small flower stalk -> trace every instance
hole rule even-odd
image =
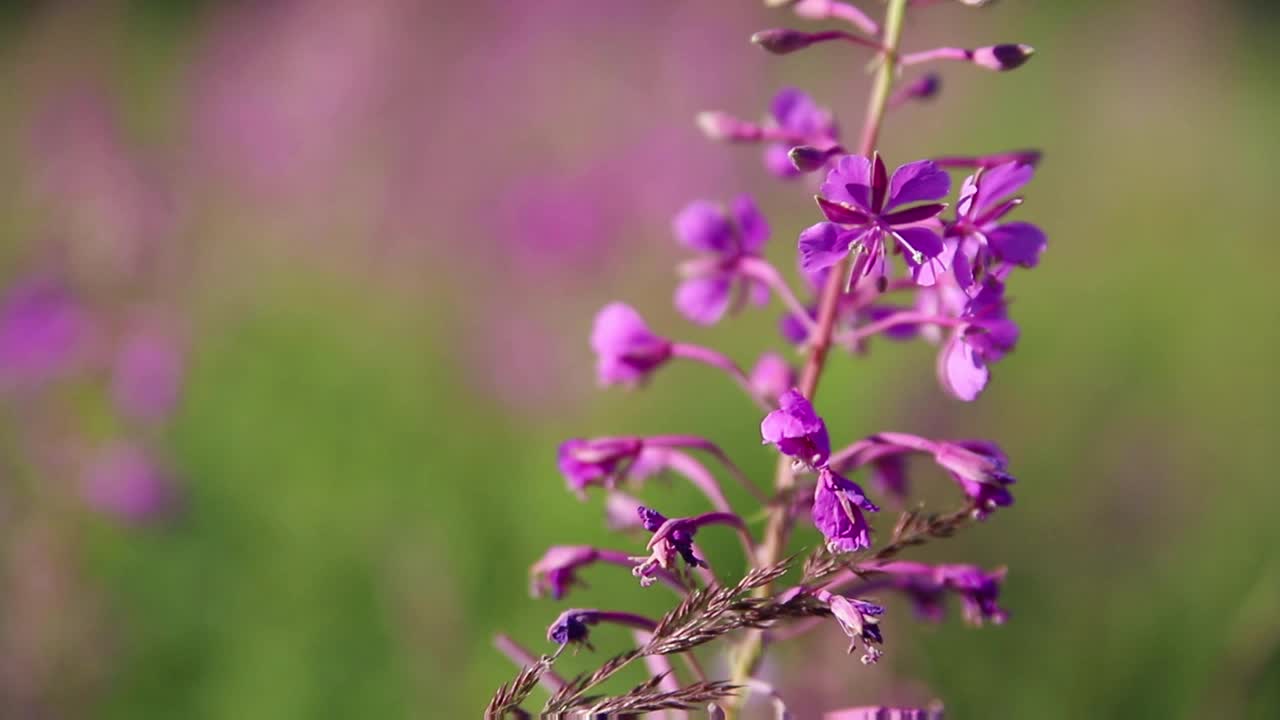
[[[694,200],[674,215],[671,234],[687,254],[677,265],[674,306],[695,327],[748,318],[775,301],[782,310],[781,334],[803,359],[769,350],[747,372],[729,355],[650,326],[635,307],[613,301],[597,313],[589,342],[599,384],[640,390],[672,362],[692,361],[738,385],[760,426],[760,441],[777,460],[773,486],[767,491],[713,440],[696,435],[605,436],[570,438],[559,447],[557,463],[570,492],[585,502],[602,494],[606,523],[628,537],[614,549],[582,545],[555,545],[530,565],[530,594],[552,601],[591,593],[584,576],[627,568],[645,590],[660,583],[680,598],[666,615],[651,619],[626,610],[572,609],[560,611],[545,633],[551,652],[538,658],[503,635],[497,645],[525,668],[498,691],[487,709],[488,717],[527,717],[523,704],[542,679],[552,692],[541,711],[550,715],[706,710],[714,717],[736,718],[748,693],[764,695],[787,718],[786,689],[755,677],[767,646],[822,629],[870,665],[892,650],[891,628],[906,621],[943,621],[949,601],[970,625],[1000,625],[1010,618],[999,598],[1007,572],[961,563],[928,564],[901,556],[917,544],[949,536],[1014,504],[1012,461],[991,440],[934,438],[888,430],[850,441],[819,412],[845,399],[818,397],[819,381],[836,356],[885,351],[880,340],[932,344],[943,401],[976,402],[1021,338],[1006,292],[1040,263],[1049,244],[1046,232],[1024,215],[1025,194],[1042,156],[1037,149],[886,160],[878,146],[891,112],[920,112],[941,96],[946,65],[960,63],[1002,73],[1023,67],[1035,51],[1021,42],[905,50],[902,33],[908,12],[923,24],[936,0],[886,0],[883,20],[841,0],[766,0],[802,20],[836,21],[839,28],[761,30],[749,40],[771,54],[854,52],[871,56],[872,90],[857,143],[846,145],[834,115],[802,90],[782,88],[759,122],[720,110],[701,113],[696,124],[711,141],[759,146],[767,173],[786,181],[811,176],[808,227],[777,228],[739,187],[710,188],[707,196],[731,200]],[[551,670],[564,647],[593,649],[591,632],[602,623],[628,627],[636,645],[607,658],[597,670],[567,683]],[[667,473],[698,488],[706,506],[691,516],[670,517],[654,508],[652,475]],[[868,705],[827,712],[826,717],[864,720],[942,718],[937,701],[910,707],[882,705],[867,697]],[[740,577],[727,576],[720,552],[708,553],[694,541],[728,530],[739,538],[747,571]],[[624,696],[602,697],[592,689],[635,660],[642,660],[654,678]],[[765,242],[779,235],[795,237],[800,292],[764,255]],[[958,506],[927,514],[911,499],[918,484],[940,480],[954,488]],[[697,657],[714,653],[727,675],[711,678]],[[798,544],[809,547],[802,572],[792,553]],[[886,521],[881,506],[908,510]],[[972,8],[988,4],[980,0],[958,0]]]

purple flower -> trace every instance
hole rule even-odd
[[[1007,317],[1007,307],[1003,297],[1004,285],[995,274],[987,277],[977,295],[969,304],[962,317],[963,323],[958,326],[940,352],[938,360],[939,379],[943,387],[954,396],[965,401],[974,401],[986,386],[990,373],[988,365],[999,360],[1016,345],[1019,334],[1019,327]]]
[[[180,394],[183,371],[182,353],[167,335],[151,330],[141,330],[125,338],[116,355],[112,383],[112,393],[116,404],[124,414],[137,419],[152,421],[164,420],[172,411]]]
[[[780,452],[816,469],[825,465],[830,455],[830,442],[825,424],[808,400],[796,389],[790,389],[779,398],[780,408],[767,414],[761,424],[761,432],[764,442],[774,444]]]
[[[871,547],[870,528],[861,511],[878,512],[879,508],[869,501],[861,487],[824,466],[820,471],[814,494],[812,518],[816,527],[825,536],[828,549],[834,553],[846,553]]]
[[[967,290],[997,261],[1025,267],[1034,267],[1047,244],[1047,237],[1037,226],[1024,222],[1000,223],[1002,219],[1023,201],[1014,195],[1033,178],[1034,167],[1028,164],[1009,162],[989,168],[982,168],[964,181],[957,206],[957,219],[947,228],[947,235],[959,238],[961,244],[952,264],[959,286]]]
[[[781,356],[776,353],[768,352],[761,355],[749,375],[749,379],[751,386],[758,396],[773,400],[778,399],[795,385],[796,379],[795,371],[789,363]]]
[[[948,471],[974,504],[975,512],[979,517],[985,517],[997,507],[1011,506],[1014,499],[1006,486],[1016,483],[1016,479],[1006,471],[1008,458],[996,444],[984,441],[967,440],[939,443],[934,453],[935,462]]]
[[[133,524],[147,523],[162,517],[173,508],[177,499],[175,489],[169,476],[156,465],[141,448],[130,444],[121,443],[107,447],[92,457],[84,471],[82,482],[82,492],[89,505],[102,512]]]
[[[883,636],[878,626],[879,618],[885,612],[883,607],[863,600],[848,598],[821,590],[817,596],[820,600],[827,602],[834,617],[843,631],[851,639],[848,651],[851,655],[861,641],[865,653],[861,660],[864,664],[874,664],[882,654],[877,645],[883,644]]]
[[[672,570],[676,557],[683,558],[688,567],[707,567],[707,563],[696,554],[693,545],[693,536],[701,523],[699,518],[683,518],[669,520],[659,512],[650,508],[642,506],[637,511],[644,529],[654,533],[647,546],[651,553],[649,557],[639,558],[639,563],[632,572],[640,578],[642,586],[647,586],[654,581],[659,570]]]
[[[674,233],[682,245],[706,255],[682,265],[681,270],[686,279],[678,286],[675,296],[675,305],[689,320],[709,326],[720,320],[729,309],[747,299],[757,304],[768,302],[768,287],[761,282],[744,277],[738,270],[743,258],[758,256],[769,234],[767,222],[753,201],[744,195],[734,200],[729,211],[706,201],[697,201],[684,208],[673,221]]]
[[[838,142],[839,130],[830,111],[821,107],[806,93],[794,88],[784,88],[773,99],[770,110],[773,127],[784,140],[766,145],[764,158],[767,169],[779,178],[792,178],[802,174],[789,156],[792,147],[804,145],[826,150]]]
[[[594,563],[598,558],[599,554],[595,548],[588,546],[552,546],[530,569],[530,592],[535,598],[549,595],[556,600],[560,600],[572,585],[585,585],[576,576],[576,570],[583,566]]]
[[[561,444],[558,451],[558,465],[567,482],[569,489],[585,499],[585,489],[593,484],[612,488],[621,478],[625,477],[642,452],[644,443],[638,438],[627,437],[623,438],[570,439]]]
[[[884,455],[875,459],[870,462],[870,473],[874,486],[881,492],[892,497],[901,504],[905,504],[908,496],[908,482],[906,474],[906,458],[904,454],[898,453]]]
[[[23,280],[9,289],[0,305],[0,386],[32,384],[37,385],[68,372],[87,343],[91,330],[89,318],[65,286],[48,277],[38,276]]]
[[[615,302],[604,307],[596,316],[590,341],[591,346],[597,356],[597,373],[599,381],[602,385],[618,384],[636,386],[671,357],[673,343],[651,332],[638,312],[625,303]]]
[[[871,159],[854,155],[844,156],[828,175],[817,202],[829,221],[814,225],[802,232],[799,239],[801,265],[806,272],[814,272],[834,266],[852,251],[857,254],[851,278],[852,283],[865,276],[874,277],[881,286],[887,281],[885,240],[890,237],[902,252],[915,281],[922,286],[932,286],[951,261],[949,249],[935,231],[923,224],[933,220],[945,207],[944,203],[933,202],[946,196],[950,187],[950,177],[930,160],[918,161],[899,167],[889,179],[882,158],[877,154]]]
[[[599,623],[598,612],[594,610],[570,609],[561,613],[549,627],[547,633],[547,639],[559,645],[579,644],[591,647],[588,640],[589,634],[588,626]]]
[[[992,573],[988,573],[973,565],[941,565],[935,568],[935,578],[946,588],[959,594],[961,598],[965,620],[972,625],[981,625],[987,621],[997,624],[1002,624],[1008,619],[1008,613],[998,605],[1000,586],[1006,574],[1006,570],[1002,568]]]

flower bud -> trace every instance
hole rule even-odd
[[[806,48],[824,38],[817,35],[790,29],[771,29],[757,32],[751,36],[751,42],[774,54],[786,54]]]
[[[741,120],[727,113],[718,111],[706,111],[699,113],[696,117],[696,123],[705,136],[712,140],[723,141],[738,141],[758,139],[760,132],[759,126]]]
[[[1034,54],[1034,50],[1031,46],[1023,44],[1003,44],[978,48],[972,51],[972,60],[975,64],[994,71],[1008,71],[1021,66]]]
[[[803,172],[811,172],[821,169],[832,156],[844,153],[844,149],[838,146],[824,150],[811,146],[798,146],[793,148],[788,152],[788,156],[795,168]]]

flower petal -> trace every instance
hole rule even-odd
[[[891,226],[907,225],[924,221],[935,217],[947,207],[946,203],[928,203],[897,211],[883,216],[882,221]]]
[[[981,171],[978,180],[978,190],[975,202],[975,212],[980,214],[993,207],[1001,200],[1015,193],[1027,184],[1034,176],[1034,166],[1015,162],[1008,162]]]
[[[904,258],[917,284],[926,287],[934,285],[938,279],[950,267],[956,249],[953,244],[944,243],[942,239],[930,229],[922,227],[895,228],[894,234],[898,242],[902,247]]]
[[[792,145],[781,143],[772,143],[765,146],[763,157],[763,161],[767,170],[776,177],[783,179],[790,179],[798,177],[804,174],[792,163],[789,154]]]
[[[691,278],[684,281],[677,287],[674,300],[676,307],[686,317],[697,324],[712,325],[719,321],[725,314],[730,306],[734,276],[727,273],[719,273],[714,275]]]
[[[820,223],[806,229],[800,234],[798,242],[801,268],[807,273],[813,273],[837,265],[849,251],[850,246],[862,236],[857,232],[846,231],[833,223]]]
[[[751,197],[744,194],[736,198],[731,205],[731,212],[740,232],[739,249],[743,252],[756,254],[762,249],[770,233],[770,229],[767,221]]]
[[[683,246],[693,250],[719,254],[726,254],[736,250],[735,231],[730,220],[718,205],[705,201],[696,201],[683,208],[673,221],[673,229],[677,238]]]
[[[834,202],[820,196],[815,196],[816,201],[826,218],[832,222],[844,225],[862,226],[868,223],[870,218],[859,210],[846,204]]]
[[[981,393],[989,380],[989,370],[960,333],[953,335],[939,355],[939,379],[944,389],[957,398],[967,402],[975,400]]]
[[[1001,259],[1023,267],[1033,267],[1037,265],[1041,254],[1047,245],[1047,237],[1037,226],[1024,222],[1014,222],[1001,225],[987,233],[988,243],[995,254]]]
[[[864,156],[849,155],[841,158],[829,173],[821,188],[821,194],[829,200],[857,207],[866,212],[870,212],[871,161]]]
[[[894,173],[889,185],[889,197],[884,209],[887,211],[905,204],[924,201],[936,201],[946,196],[950,189],[950,176],[930,160],[921,160],[901,166]]]

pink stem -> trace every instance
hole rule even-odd
[[[949,47],[942,47],[934,49],[901,55],[899,62],[903,67],[937,60],[962,61],[969,61],[973,55],[972,51],[963,48]]]
[[[648,632],[652,632],[656,627],[656,622],[648,618],[632,613],[620,611],[597,611],[591,611],[597,620],[634,628]]]
[[[915,311],[902,311],[888,316],[872,323],[856,328],[842,337],[852,342],[857,342],[883,331],[900,325],[911,324],[930,324],[948,327],[959,327],[965,325],[964,321],[956,318]]]
[[[859,8],[853,5],[832,0],[802,0],[795,9],[797,14],[808,19],[821,20],[836,18],[847,21],[869,36],[878,36],[880,32],[879,24]]]

